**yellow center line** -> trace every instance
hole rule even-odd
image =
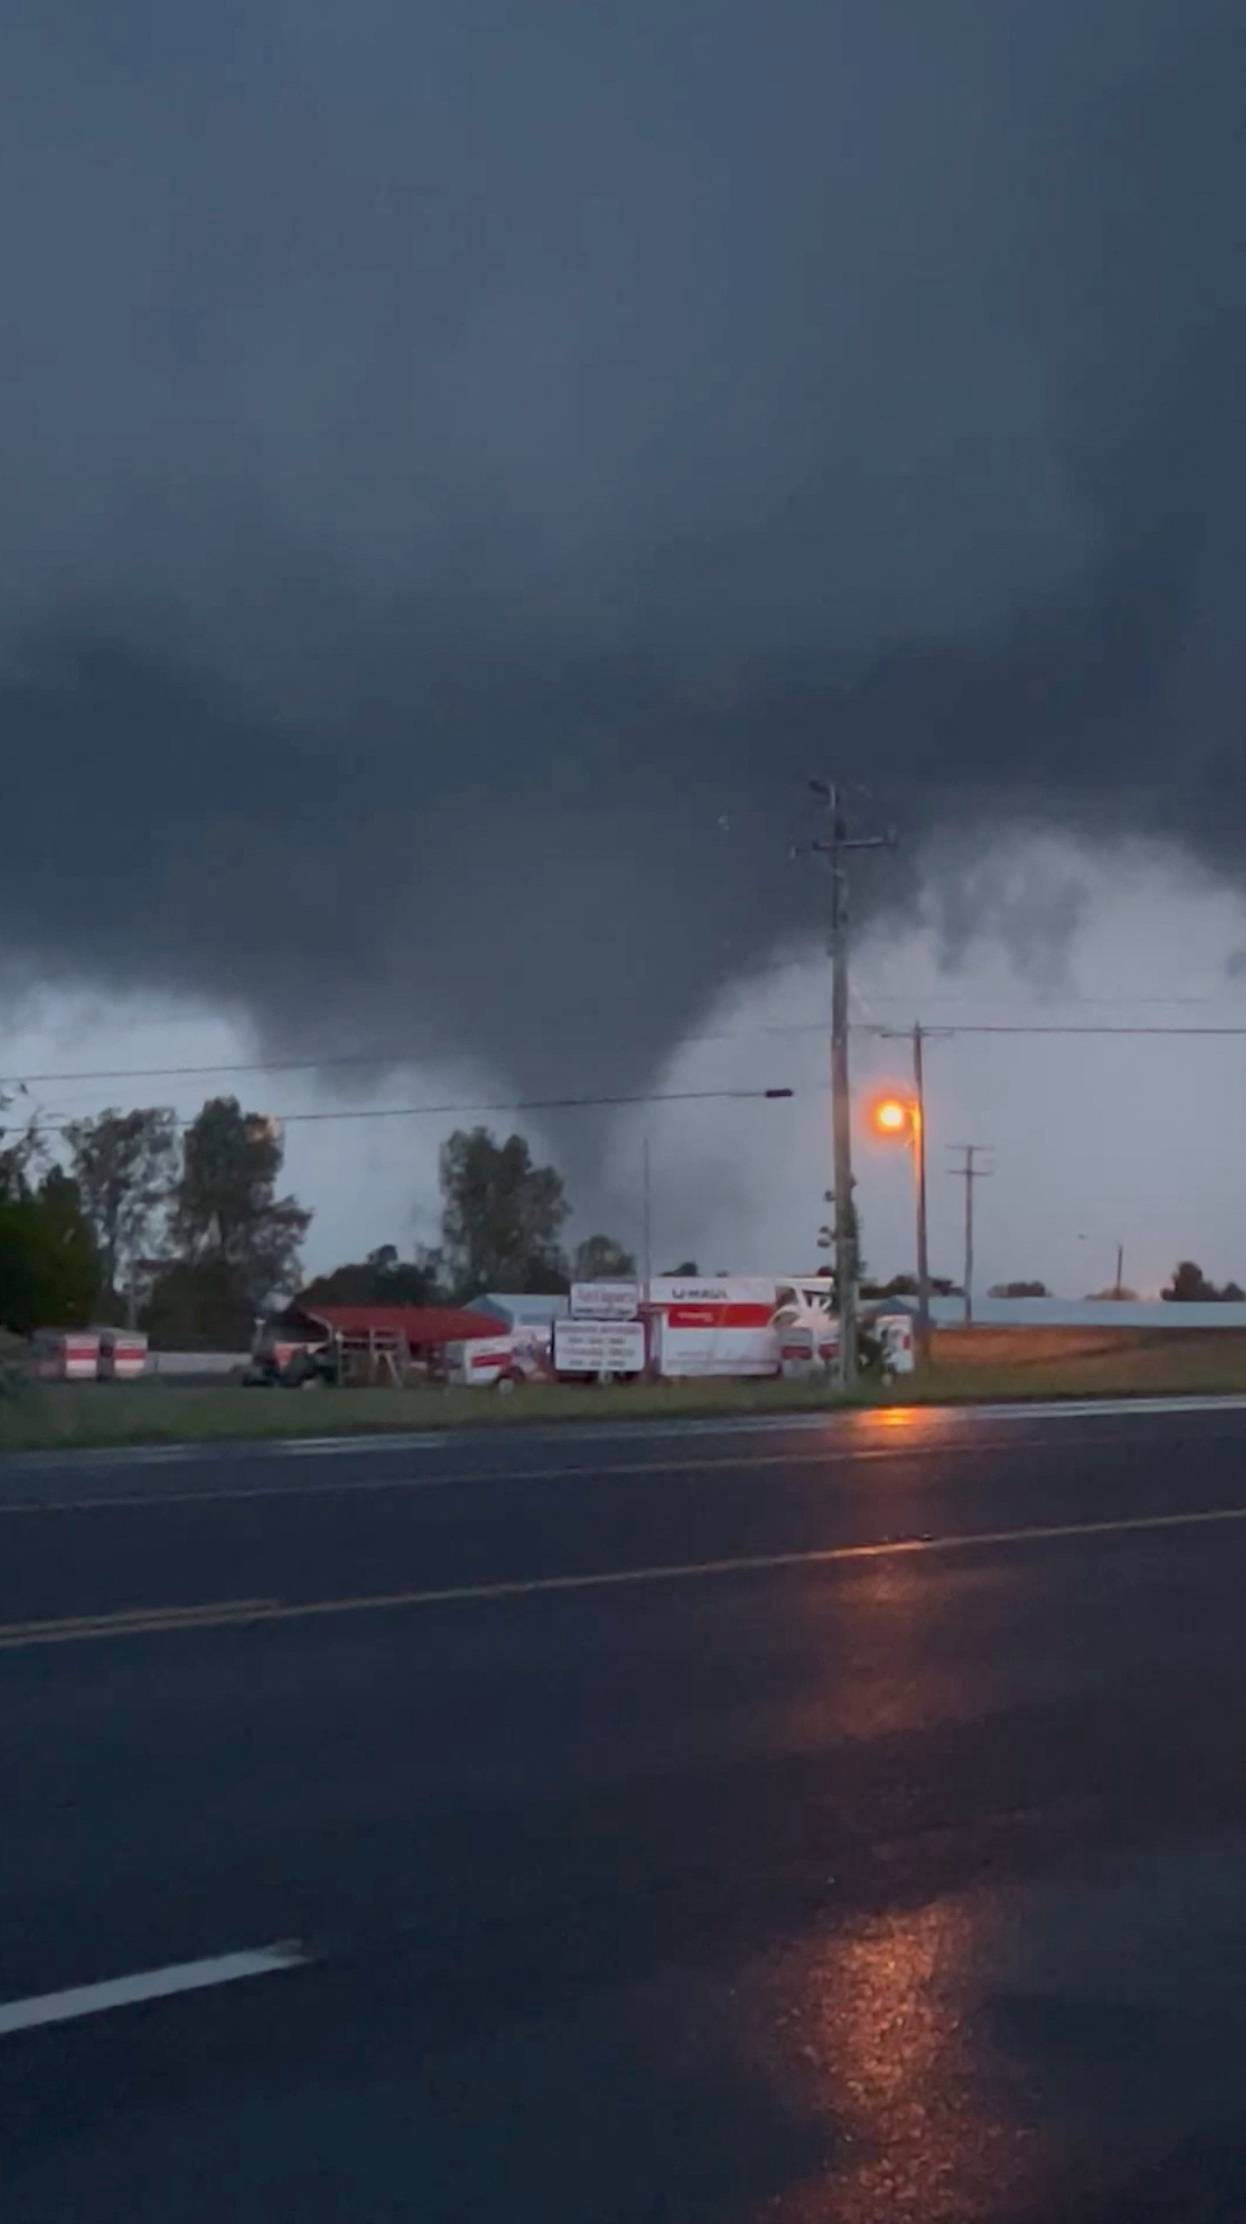
[[[243,1601],[194,1607],[141,1610],[69,1620],[9,1624],[0,1629],[0,1651],[137,1634],[163,1634],[185,1629],[277,1623],[335,1616],[490,1602],[550,1594],[566,1594],[831,1566],[904,1557],[924,1557],[1010,1546],[1155,1533],[1246,1522],[1246,1506],[1072,1523],[1020,1527],[683,1562],[305,1601]]]

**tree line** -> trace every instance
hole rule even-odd
[[[395,1245],[385,1245],[314,1280],[302,1295],[308,1304],[367,1302],[416,1303],[466,1302],[486,1292],[560,1294],[576,1281],[634,1277],[635,1256],[613,1237],[598,1233],[583,1239],[568,1253],[562,1235],[571,1210],[562,1177],[554,1167],[534,1163],[528,1141],[516,1133],[499,1142],[483,1127],[455,1131],[440,1148],[439,1179],[442,1207],[439,1244],[417,1249],[412,1260],[402,1260]]]
[[[36,1328],[134,1322],[167,1348],[246,1345],[257,1313],[301,1291],[308,1302],[460,1303],[488,1291],[564,1291],[572,1280],[632,1276],[636,1261],[623,1245],[603,1234],[589,1235],[568,1254],[562,1238],[571,1209],[557,1169],[535,1163],[527,1140],[515,1133],[499,1142],[483,1127],[453,1132],[440,1152],[441,1226],[439,1243],[404,1258],[388,1243],[302,1288],[301,1249],[313,1216],[293,1195],[278,1193],[285,1149],[277,1124],[224,1095],[210,1099],[185,1127],[168,1108],[109,1109],[64,1125],[57,1157],[37,1116],[0,1130],[0,1326],[24,1335]]]
[[[1246,1290],[1232,1278],[1220,1286],[1210,1280],[1195,1261],[1185,1260],[1178,1262],[1169,1282],[1159,1293],[1164,1302],[1232,1303],[1246,1302]],[[991,1297],[1012,1299],[1047,1298],[1051,1294],[1046,1284],[1038,1280],[1017,1280],[993,1285],[988,1293]],[[1137,1291],[1120,1284],[1089,1293],[1088,1302],[1112,1301],[1137,1302]]]
[[[36,1117],[0,1135],[0,1325],[23,1335],[35,1328],[134,1322],[168,1345],[248,1342],[253,1316],[273,1294],[287,1293],[298,1283],[300,1247],[312,1217],[293,1197],[277,1194],[284,1151],[279,1131],[267,1116],[243,1110],[235,1097],[211,1098],[184,1130],[168,1108],[109,1109],[65,1125],[58,1138],[64,1159],[52,1157],[51,1139]]]

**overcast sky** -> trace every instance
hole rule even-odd
[[[1185,940],[1171,992],[1234,1000],[1243,824],[1243,140],[1238,0],[869,0],[642,0],[614,12],[567,0],[327,7],[324,0],[47,0],[3,29],[4,410],[0,415],[0,712],[5,736],[0,931],[7,1064],[60,1063],[175,1064],[170,1046],[327,1058],[378,1045],[393,1060],[377,1094],[459,1096],[638,1090],[728,1055],[685,1041],[723,1009],[755,1026],[821,898],[785,861],[812,770],[870,784],[862,812],[900,826],[903,850],[861,888],[862,991],[1020,1013],[1092,976],[1108,1007],[1155,994],[1155,969]],[[982,1195],[984,1269],[1102,1282],[1059,1248],[1125,1168],[1149,1280],[1200,1227],[1233,1249],[1205,1188],[1217,1148],[1189,1119],[1206,1049],[977,1046],[963,1037],[931,1057],[950,1110],[999,1145],[1000,1176]],[[758,1184],[759,1112],[741,1107],[663,1142],[673,1246],[749,1256],[806,1242],[814,1152],[785,1143]],[[435,1153],[396,1124],[346,1148],[344,1126],[291,1131],[291,1175],[318,1208],[317,1260],[395,1232]],[[632,1192],[613,1126],[548,1133],[588,1217],[618,1216]],[[1146,1111],[1127,1148],[1098,1144],[1078,1092]],[[894,1174],[869,1167],[867,1255],[886,1265]],[[783,988],[818,1009],[817,966]]]
[[[868,1032],[921,1021],[935,1031],[926,1051],[933,1269],[960,1274],[962,1189],[947,1172],[955,1141],[989,1143],[995,1172],[978,1190],[978,1283],[1037,1275],[1062,1295],[1079,1296],[1111,1284],[1120,1241],[1129,1285],[1155,1295],[1179,1257],[1193,1255],[1217,1278],[1246,1280],[1246,900],[1169,852],[1135,844],[1109,855],[1050,839],[1018,839],[982,868],[1004,874],[1017,914],[1007,940],[991,927],[947,957],[941,879],[927,883],[911,925],[880,918],[861,938],[856,967],[854,1065],[862,1099],[909,1080],[909,1045]],[[259,1109],[331,1116],[287,1123],[287,1177],[317,1211],[306,1255],[316,1270],[390,1240],[406,1253],[438,1232],[437,1147],[449,1127],[479,1117],[501,1134],[518,1125],[540,1155],[569,1170],[575,1238],[602,1226],[640,1251],[643,1146],[650,1138],[656,1270],[694,1257],[705,1271],[812,1271],[823,1261],[815,1240],[829,1178],[826,957],[812,935],[711,1001],[652,1085],[658,1091],[792,1086],[793,1102],[668,1103],[608,1116],[585,1153],[586,1114],[457,1113],[424,1118],[338,1119],[336,1113],[409,1105],[506,1103],[511,1085],[484,1062],[417,1064],[390,1073],[210,1072],[142,1081],[32,1080],[32,1100],[50,1114],[96,1109],[103,1102],[162,1101],[191,1117],[207,1091],[232,1088]],[[91,998],[60,989],[43,995],[9,1039],[13,1072],[53,1075],[148,1063],[224,1066],[260,1055],[250,1025],[141,995]],[[908,1159],[860,1134],[857,1148],[866,1258],[882,1276],[913,1267],[913,1219]],[[973,1036],[956,1024],[1242,1028],[1234,1036]],[[1029,959],[1028,908],[1041,902],[1065,913],[1070,932],[1037,972]]]

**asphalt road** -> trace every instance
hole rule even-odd
[[[517,1433],[407,1443],[9,1460],[0,1467],[0,2183],[6,2224],[203,2222],[625,2224],[710,2219],[1135,2222],[1246,2216],[1246,1410],[1022,1417],[874,1416],[744,1427]],[[293,1939],[305,1958],[270,1974],[5,2032],[7,2010],[59,1992]]]

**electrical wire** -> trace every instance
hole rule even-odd
[[[504,1112],[545,1112],[707,1101],[760,1101],[793,1099],[798,1092],[785,1085],[760,1086],[588,1096],[570,1096],[513,1100],[467,1101],[414,1105],[307,1110],[264,1115],[280,1125],[408,1118]],[[75,1116],[60,1114],[50,1117],[36,1115],[29,1125],[21,1124],[15,1131],[23,1135],[60,1134]],[[175,1124],[182,1131],[195,1125],[194,1119],[179,1119]]]
[[[951,1021],[933,1031],[947,1037],[962,1035],[1144,1037],[1215,1037],[1239,1039],[1246,1036],[1246,1024],[1233,1025],[1158,1023],[1122,1024],[1092,1023],[991,1023]],[[893,1037],[909,1031],[875,1025],[856,1027],[855,1032]]]
[[[291,1060],[271,1059],[162,1066],[23,1072],[0,1078],[0,1089],[84,1082],[153,1080],[270,1073],[312,1073],[353,1066],[389,1067],[417,1062],[424,1053],[393,1047]],[[951,1020],[937,1030],[943,1034],[1054,1035],[1246,1037],[1246,1022],[1234,1024],[1159,1022],[982,1022]],[[830,1018],[760,1024],[756,1027],[710,1031],[682,1037],[677,1048],[712,1042],[737,1041],[787,1035],[826,1034]],[[891,1036],[897,1029],[863,1018],[852,1023],[853,1033]],[[653,1098],[548,1099],[550,1108],[581,1103],[619,1103],[649,1101]],[[919,1005],[947,999],[882,996],[870,992],[871,1002],[901,1002]],[[1131,1001],[1189,1005],[1202,999],[1139,999]],[[545,1099],[538,1105],[517,1104],[514,1109],[545,1108]],[[481,1109],[512,1109],[508,1103],[481,1106]]]

